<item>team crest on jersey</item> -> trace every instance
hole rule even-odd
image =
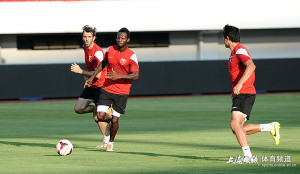
[[[89,56],[89,61],[92,62],[92,56]]]
[[[127,60],[122,58],[120,61],[121,66],[122,65],[125,65],[126,61]]]

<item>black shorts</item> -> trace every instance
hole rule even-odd
[[[80,96],[80,98],[89,99],[89,100],[93,100],[93,101],[95,104],[96,105],[98,104],[99,98],[101,91],[102,88],[101,87],[95,88],[89,87],[85,87]]]
[[[239,111],[247,115],[247,120],[251,119],[250,118],[250,114],[255,101],[256,95],[254,94],[238,94],[240,95],[235,95],[233,99],[232,100],[232,108],[231,112],[235,111]]]
[[[112,105],[113,109],[117,112],[121,114],[124,114],[128,98],[129,95],[122,95],[110,93],[102,89],[101,92],[99,99],[100,101],[98,105],[103,105],[111,107],[110,106]]]

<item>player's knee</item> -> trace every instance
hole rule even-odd
[[[118,117],[113,117],[111,121],[113,125],[114,124],[118,124],[119,117],[118,119]]]
[[[82,108],[76,107],[74,107],[74,109],[75,113],[79,114],[83,114],[84,112],[80,109]]]
[[[98,120],[103,121],[105,120],[106,113],[104,112],[97,112],[96,118],[97,116]]]
[[[119,129],[119,123],[118,122],[119,118],[117,117],[113,117],[112,121],[111,119],[112,127],[115,129]]]

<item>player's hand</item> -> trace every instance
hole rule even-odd
[[[111,120],[112,117],[113,109],[112,105],[111,105],[107,114],[107,115]]]
[[[84,89],[86,87],[90,87],[92,83],[93,79],[94,78],[90,78],[88,79],[87,79],[84,85]]]
[[[72,72],[82,74],[82,70],[83,71],[78,64],[74,63],[71,65],[71,70]]]
[[[119,79],[120,77],[120,75],[112,69],[112,72],[107,72],[106,77],[107,78],[115,80],[115,79]]]
[[[84,75],[84,79],[85,81],[89,79],[91,77],[85,76]]]
[[[233,88],[233,92],[235,95],[239,95],[240,93],[240,91],[242,87],[242,85],[238,84]]]

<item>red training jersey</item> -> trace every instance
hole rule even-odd
[[[128,75],[132,73],[133,72],[139,72],[139,68],[137,58],[133,51],[128,48],[123,52],[120,52],[117,50],[118,46],[116,44],[115,46],[111,46],[106,50],[106,54],[104,60],[108,62],[108,70],[106,71],[110,72],[114,71],[122,75]],[[106,78],[103,88],[105,90],[108,92],[121,95],[128,95],[130,92],[130,88],[132,84],[132,80],[121,79],[117,79],[113,80],[113,79]]]
[[[246,67],[244,64],[249,60],[252,60],[246,48],[239,43],[240,44],[236,45],[232,51],[228,62],[229,76],[232,86],[233,89],[237,84],[243,75],[245,71]],[[256,91],[254,86],[255,76],[255,72],[253,72],[253,73],[246,81],[243,85],[240,91],[241,94],[256,94]]]
[[[99,65],[103,59],[104,57],[104,53],[100,46],[98,46],[95,42],[94,45],[91,50],[87,50],[86,46],[84,44],[83,48],[85,55],[85,60],[86,66],[88,71],[95,71],[96,69]],[[99,79],[95,78],[92,82],[91,87],[93,88],[102,87],[104,83],[107,70],[106,66],[102,71],[101,77]]]

